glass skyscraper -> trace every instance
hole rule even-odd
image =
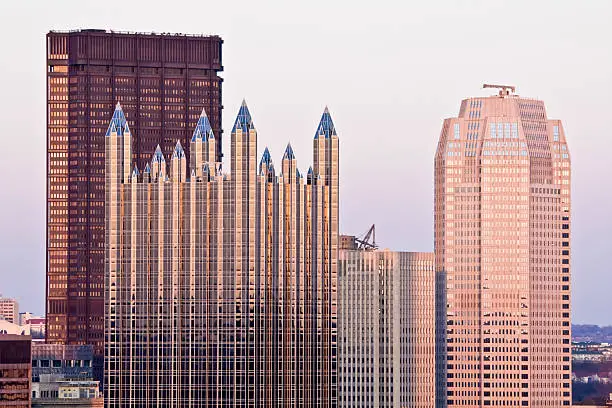
[[[294,152],[289,144],[277,168],[267,148],[257,165],[257,133],[247,105],[242,102],[231,133],[231,174],[224,173],[215,154],[218,139],[206,114],[202,112],[190,141],[191,156],[188,161],[180,140],[169,158],[158,147],[150,160],[135,168],[130,125],[118,104],[106,134],[106,318],[105,393],[107,407],[332,407],[336,405],[336,326],[338,230],[339,141],[330,114],[325,108],[313,140],[313,166],[304,174],[298,170]]]

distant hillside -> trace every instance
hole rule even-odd
[[[605,342],[612,343],[612,326],[603,326],[583,324],[576,324],[572,326],[572,341],[584,341]]]

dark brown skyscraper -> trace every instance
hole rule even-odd
[[[149,159],[159,142],[165,155],[171,154],[178,139],[185,146],[189,146],[193,130],[203,109],[207,111],[217,142],[217,155],[219,162],[222,156],[221,103],[222,39],[216,36],[165,35],[109,32],[102,30],[81,30],[69,32],[51,32],[47,34],[47,259],[47,338],[50,343],[94,344],[97,355],[103,354],[104,328],[104,163],[105,133],[116,103],[120,102],[135,135],[132,148],[134,161],[139,166]]]

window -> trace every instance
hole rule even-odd
[[[553,140],[555,141],[559,141],[559,126],[555,125],[554,127],[553,125]]]
[[[454,123],[454,139],[460,139],[460,126],[457,122],[455,125]]]

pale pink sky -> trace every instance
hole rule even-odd
[[[378,240],[383,246],[414,251],[432,251],[433,157],[443,118],[457,115],[461,98],[491,94],[480,89],[483,82],[515,84],[520,95],[544,99],[549,117],[563,119],[573,161],[573,306],[575,323],[612,323],[609,308],[612,279],[609,255],[612,251],[612,159],[611,93],[612,89],[612,3],[608,1],[393,1],[360,2],[314,0],[302,3],[281,1],[146,1],[26,0],[0,2],[0,59],[0,136],[4,150],[0,165],[0,293],[18,298],[23,310],[44,313],[45,256],[45,33],[51,29],[98,28],[121,30],[220,34],[224,39],[224,126],[227,135],[243,96],[247,98],[259,136],[260,152],[267,143],[275,160],[279,161],[287,141],[291,141],[302,171],[310,164],[312,137],[324,106],[328,104],[341,140],[341,231],[358,234],[376,222]]]

